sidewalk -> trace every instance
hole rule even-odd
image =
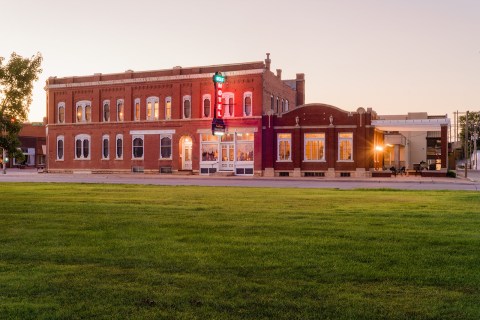
[[[467,170],[467,180],[474,182],[480,182],[480,170]],[[464,179],[465,179],[465,170],[463,169],[458,169],[457,171],[456,169],[457,177]]]

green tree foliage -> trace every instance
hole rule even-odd
[[[42,57],[40,52],[30,58],[25,58],[15,53],[11,53],[10,60],[5,64],[3,63],[5,59],[0,56],[0,127],[1,131],[0,140],[0,147],[8,150],[11,156],[15,156],[19,145],[18,134],[20,131],[22,123],[27,120],[29,109],[32,99],[33,84],[38,79],[39,75],[42,71],[41,67]]]
[[[477,137],[480,137],[480,112],[468,112],[468,135],[467,140],[468,138],[469,144],[467,154],[471,153],[473,148],[472,139],[474,133],[477,133]],[[466,115],[459,117],[460,131],[460,138],[463,147],[465,145],[465,141]],[[480,139],[477,139],[477,150],[480,146],[479,143]]]

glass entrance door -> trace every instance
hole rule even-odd
[[[182,154],[182,169],[185,170],[192,170],[192,143],[191,139],[187,138],[184,141],[183,145]]]
[[[222,142],[221,147],[220,169],[222,171],[233,171],[234,169],[234,143],[223,143]]]

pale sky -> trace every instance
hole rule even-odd
[[[179,65],[185,67],[265,60],[265,52],[271,53],[272,70],[283,69],[283,79],[295,78],[295,73],[306,73],[306,103],[327,103],[352,112],[359,107],[372,108],[380,114],[404,114],[408,112],[426,111],[430,114],[450,114],[456,110],[480,111],[480,0],[244,0],[240,1],[218,0],[134,0],[88,0],[76,1],[54,0],[0,0],[0,55],[8,59],[13,50],[24,56],[33,56],[38,50],[44,56],[43,73],[36,84],[30,115],[30,121],[41,121],[45,114],[45,80],[50,76],[60,77],[122,72],[128,69],[136,71],[166,69]]]

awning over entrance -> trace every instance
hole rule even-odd
[[[440,131],[442,125],[450,126],[450,119],[446,118],[440,119],[424,119],[402,120],[372,120],[372,125],[376,128],[383,131]]]

